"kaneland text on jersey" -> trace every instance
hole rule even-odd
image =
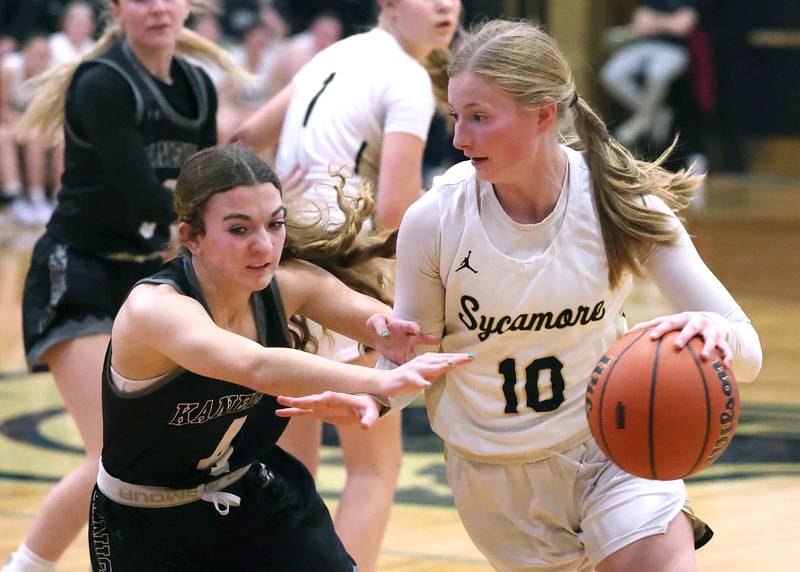
[[[177,403],[175,415],[168,424],[179,426],[189,424],[201,424],[228,414],[240,412],[253,407],[259,403],[263,397],[263,393],[256,393],[227,395],[214,399],[207,399],[199,410],[200,402]]]

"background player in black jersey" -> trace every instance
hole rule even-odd
[[[345,208],[346,220],[339,230],[288,224],[279,178],[255,153],[235,145],[198,152],[183,165],[174,196],[182,254],[133,288],[116,317],[103,372],[103,455],[91,507],[89,542],[94,570],[196,570],[353,571],[355,565],[336,535],[330,516],[315,488],[312,476],[302,463],[275,445],[288,420],[275,415],[278,394],[294,396],[327,390],[393,395],[430,386],[429,381],[471,359],[467,354],[425,354],[390,372],[345,364],[297,350],[311,342],[300,314],[374,347],[381,345],[382,329],[419,341],[426,340],[415,323],[389,318],[390,308],[376,299],[348,288],[345,283],[307,260],[328,259],[334,268],[353,267],[353,260],[361,261],[355,274],[361,290],[380,293],[379,256],[394,254],[394,233],[369,238],[358,233],[373,207],[368,197]],[[377,419],[375,401],[370,395],[338,395],[350,403],[351,417],[368,427]],[[291,332],[285,316],[295,316]]]
[[[165,248],[174,214],[167,181],[176,178],[181,162],[198,149],[215,144],[216,95],[208,76],[175,56],[176,51],[215,60],[231,69],[230,60],[213,44],[203,41],[182,26],[189,13],[189,0],[111,0],[110,7],[114,20],[84,60],[48,71],[19,127],[22,136],[36,131],[55,134],[64,126],[66,169],[56,211],[35,248],[25,287],[23,309],[26,352],[30,367],[49,366],[66,407],[76,423],[86,450],[86,458],[51,491],[41,508],[26,539],[4,568],[4,572],[24,570],[49,571],[86,522],[88,501],[97,470],[101,444],[100,379],[102,360],[114,316],[131,285],[160,266],[160,251]]]

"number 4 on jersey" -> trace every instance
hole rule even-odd
[[[565,381],[562,375],[563,363],[557,358],[552,356],[535,359],[525,367],[525,392],[527,397],[526,406],[537,412],[550,412],[558,408],[564,400]],[[498,367],[499,373],[503,375],[504,380],[502,388],[506,403],[504,412],[508,414],[517,414],[518,401],[515,389],[517,381],[516,362],[515,358],[507,358],[500,362]],[[544,400],[540,399],[539,379],[541,370],[549,370],[552,396]]]

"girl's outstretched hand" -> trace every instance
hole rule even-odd
[[[382,355],[396,364],[402,364],[415,358],[414,345],[433,345],[438,346],[441,341],[439,337],[424,334],[418,324],[414,322],[397,318],[384,314],[374,314],[367,321],[367,326],[374,334],[373,347]]]
[[[378,383],[379,387],[375,394],[391,397],[404,393],[422,390],[430,387],[432,382],[442,375],[453,369],[474,359],[475,354],[459,353],[436,353],[430,352],[414,358],[394,369],[380,371]]]
[[[286,408],[275,411],[278,417],[291,417],[312,416],[330,424],[347,425],[357,423],[364,429],[369,429],[379,417],[379,405],[375,398],[365,394],[356,395],[330,391],[324,393],[300,397],[289,397],[281,396],[277,398],[278,402]]]
[[[698,336],[703,339],[704,345],[700,355],[702,359],[706,360],[710,359],[715,348],[719,349],[722,355],[724,364],[730,368],[732,357],[732,350],[727,342],[725,334],[713,320],[702,312],[686,312],[662,316],[635,325],[631,330],[652,328],[650,335],[652,339],[657,339],[671,331],[681,330],[675,341],[675,349],[683,349],[692,337]]]
[[[318,394],[299,397],[278,396],[277,401],[286,408],[275,411],[279,417],[290,417],[311,416],[332,424],[348,424],[357,423],[364,429],[369,429],[379,417],[380,406],[376,398],[367,394],[352,394],[330,391]],[[475,358],[473,354],[460,354],[426,353],[394,369],[388,370],[376,370],[378,376],[379,396],[392,396],[402,393],[421,390],[430,387],[432,381],[441,375]]]

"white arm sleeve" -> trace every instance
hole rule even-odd
[[[732,351],[732,371],[739,382],[753,381],[760,370],[762,361],[762,352],[758,335],[743,311],[723,285],[704,263],[683,226],[676,218],[675,223],[680,234],[679,240],[673,245],[657,247],[643,263],[645,269],[675,312],[691,311],[700,312],[712,319],[720,330],[725,333],[726,340]],[[664,212],[670,211],[662,201],[649,197],[648,202],[660,210]]]
[[[388,405],[390,409],[386,414],[390,414],[394,412],[399,411],[411,404],[418,396],[422,395],[422,391],[416,392],[408,392],[395,397],[388,397]],[[389,370],[399,366],[395,363],[382,356],[381,356],[375,367],[378,369]],[[385,406],[387,404],[382,402]]]
[[[439,238],[440,234],[437,203],[430,194],[426,194],[412,205],[403,218],[398,236],[395,299],[393,314],[396,317],[417,322],[424,333],[440,337],[443,332],[445,291],[439,272]],[[416,399],[421,392],[404,394],[390,399],[391,410],[402,409]],[[376,367],[380,369],[392,369],[398,365],[381,356]],[[438,346],[420,346],[414,348],[417,354],[429,351],[440,351]]]

